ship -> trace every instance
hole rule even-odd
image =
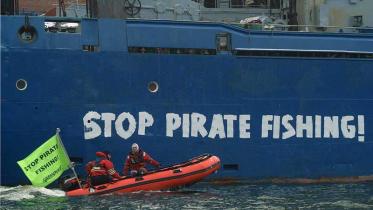
[[[285,181],[297,180],[303,182],[373,181],[373,33],[339,33],[253,30],[228,23],[189,21],[36,16],[22,15],[1,15],[1,185],[30,184],[16,162],[24,158],[60,128],[60,135],[71,160],[75,162],[78,173],[84,174],[84,164],[93,159],[96,151],[109,150],[117,170],[121,171],[131,144],[135,142],[165,167],[205,153],[215,154],[221,161],[221,169],[211,177],[212,180]]]

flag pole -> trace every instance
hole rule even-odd
[[[80,188],[82,189],[81,183],[78,177],[74,167],[74,163],[72,161],[71,163],[70,157],[69,157],[67,152],[63,144],[59,134],[61,130],[59,129],[61,128],[57,128],[56,131],[56,135],[59,142],[65,154],[68,158],[69,162],[69,168],[72,170],[75,177],[78,183]]]

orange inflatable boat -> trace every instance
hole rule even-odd
[[[150,172],[142,176],[132,177],[124,177],[114,182],[109,183],[93,187],[88,187],[80,189],[77,189],[66,192],[66,196],[77,196],[98,195],[110,193],[118,194],[137,191],[152,191],[170,189],[184,186],[192,184],[201,180],[216,171],[220,168],[220,159],[216,156],[206,154],[194,158],[186,162],[175,165],[155,171]]]

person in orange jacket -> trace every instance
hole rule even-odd
[[[116,179],[118,179],[122,177],[116,171],[112,162],[111,161],[111,155],[109,152],[103,151],[105,152],[96,152],[96,156],[99,158],[95,161],[92,161],[88,162],[86,166],[86,170],[88,174],[88,179],[91,185],[94,186],[99,185],[113,181]]]
[[[130,173],[131,176],[141,175],[147,173],[147,169],[145,168],[146,164],[147,163],[148,163],[159,169],[160,165],[157,161],[153,159],[146,153],[139,148],[138,144],[134,143],[131,147],[131,151],[126,158],[123,171],[124,175],[126,175]]]

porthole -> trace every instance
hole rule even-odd
[[[149,83],[148,86],[148,90],[153,93],[156,93],[158,91],[159,87],[158,83],[154,81],[153,81]]]
[[[16,88],[21,91],[25,90],[27,87],[27,81],[23,79],[18,79],[20,80],[17,80],[16,84]]]
[[[23,41],[23,42],[30,43],[36,40],[37,36],[37,33],[35,28],[31,26],[22,26],[18,31],[18,35],[19,39]]]

